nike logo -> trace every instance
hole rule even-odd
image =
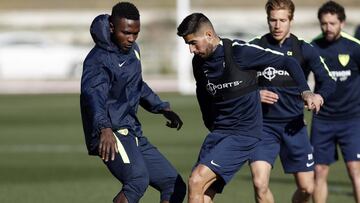
[[[120,68],[124,65],[126,61],[125,61],[120,64],[118,64]]]
[[[212,161],[210,163],[215,166],[220,167],[221,167],[221,166],[215,163],[214,160],[210,160]]]
[[[312,167],[310,166],[314,165],[314,161],[310,163],[306,163],[307,168],[308,167]]]

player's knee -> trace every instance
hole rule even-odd
[[[149,177],[145,175],[144,176],[136,178],[133,179],[124,183],[123,186],[122,190],[126,197],[129,203],[135,202],[139,202],[140,199],[144,194],[149,184]]]
[[[305,186],[303,186],[297,189],[302,193],[302,194],[306,196],[310,196],[313,195],[314,191],[314,184],[309,184]]]
[[[330,168],[326,165],[316,165],[315,168],[315,178],[318,179],[326,179],[328,175],[329,169]]]
[[[267,180],[263,178],[259,178],[255,177],[254,179],[253,177],[253,182],[255,191],[257,194],[257,195],[261,196],[267,193],[269,189],[269,184],[268,180]]]
[[[189,189],[192,190],[198,188],[202,188],[205,184],[204,179],[200,174],[196,173],[193,172],[190,177],[188,181]]]
[[[355,180],[360,181],[360,168],[358,164],[359,163],[352,162],[351,163],[347,163],[348,173],[348,174],[351,179],[351,180]]]
[[[170,179],[166,181],[161,189],[161,200],[164,201],[168,201],[171,203],[179,203],[183,202],[184,199],[186,194],[186,185],[180,175],[177,175],[177,176]]]

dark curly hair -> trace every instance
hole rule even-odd
[[[328,1],[321,6],[318,11],[318,19],[320,20],[322,16],[323,15],[328,13],[332,14],[336,14],[339,20],[342,22],[346,20],[345,10],[344,7],[337,3],[333,1]]]

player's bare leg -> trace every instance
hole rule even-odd
[[[329,172],[329,167],[328,165],[318,164],[319,165],[315,165],[315,185],[313,197],[313,202],[316,203],[326,203],[328,194],[328,187],[327,180]]]
[[[123,192],[120,192],[114,200],[114,203],[128,203],[128,201],[126,197]]]
[[[264,161],[256,161],[250,164],[250,165],[252,176],[255,194],[255,199],[257,203],[274,203],[274,198],[272,193],[269,187],[269,183],[271,170],[271,165],[268,163]]]
[[[349,161],[351,162],[347,162],[346,164],[349,176],[351,180],[353,186],[353,190],[354,196],[356,203],[360,203],[360,161]]]
[[[294,174],[297,186],[297,189],[293,195],[292,200],[293,203],[308,203],[311,199],[312,194],[313,196],[314,188],[314,173],[313,171],[309,171],[307,172],[299,172]]]
[[[217,180],[217,176],[211,169],[204,165],[200,164],[193,170],[193,171],[189,179],[189,186],[188,203],[204,203],[205,195],[205,193],[212,183],[216,181]]]
[[[204,198],[204,203],[213,203],[214,198],[216,194],[216,191],[210,188],[208,188],[205,193]]]

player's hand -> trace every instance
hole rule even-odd
[[[315,98],[320,102],[320,107],[324,104],[324,100],[322,96],[319,94],[315,94]]]
[[[260,94],[261,102],[263,103],[272,104],[276,103],[279,98],[279,97],[276,93],[266,90],[260,90]]]
[[[301,95],[305,103],[305,108],[306,108],[315,112],[316,114],[319,111],[321,106],[322,106],[324,102],[322,97],[318,94],[314,94],[313,92],[309,91],[304,91]]]
[[[108,161],[111,156],[111,158],[112,162],[115,158],[116,153],[118,153],[118,150],[115,137],[111,128],[103,128],[105,129],[101,129],[100,139],[99,148],[99,154],[102,159],[106,162]]]
[[[174,112],[171,110],[163,110],[161,113],[163,114],[165,118],[169,120],[170,121],[167,121],[166,125],[171,128],[177,128],[178,131],[181,127],[182,127],[183,123],[179,116]]]

